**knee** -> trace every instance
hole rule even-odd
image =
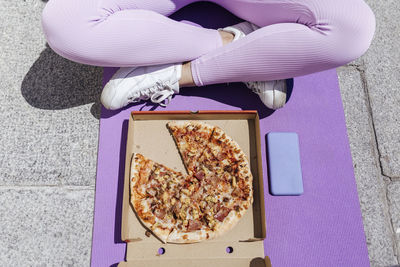
[[[41,18],[42,29],[48,45],[58,54],[68,59],[82,63],[84,63],[80,60],[77,60],[83,49],[87,35],[85,32],[87,31],[84,22],[88,19],[84,17],[84,13],[80,12],[80,9],[85,7],[76,8],[80,5],[73,5],[76,1],[50,0],[43,10]],[[77,1],[81,2],[85,1]]]
[[[369,6],[365,2],[361,1],[359,5],[357,5],[358,8],[354,10],[353,15],[346,24],[342,38],[342,42],[345,53],[347,57],[346,60],[346,64],[360,57],[366,53],[372,42],[375,33],[376,23],[375,15]]]
[[[64,13],[63,7],[61,5],[63,1],[54,0],[50,0],[43,9],[41,19],[42,29],[47,42],[52,49],[56,51],[60,51],[62,47],[63,39],[62,41],[67,25],[65,22]]]

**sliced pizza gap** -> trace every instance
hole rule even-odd
[[[167,127],[172,135],[179,151],[182,159],[184,163],[186,169],[189,175],[193,175],[193,170],[194,166],[202,154],[203,151],[210,140],[213,134],[215,127],[208,124],[202,122],[192,121],[173,121],[167,123]]]

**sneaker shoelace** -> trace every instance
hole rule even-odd
[[[258,94],[262,93],[261,89],[260,88],[260,83],[264,81],[253,81],[251,82],[246,82],[246,83],[249,89],[250,88],[254,93]],[[276,80],[274,80],[273,83],[273,92],[274,94],[274,89],[278,81]]]
[[[174,92],[171,85],[166,82],[162,82],[160,79],[159,81],[157,81],[155,85],[149,88],[136,92],[132,95],[128,97],[129,104],[130,103],[138,102],[141,100],[146,100],[150,99],[152,102],[160,105],[165,107],[170,101]],[[168,100],[166,104],[163,103],[164,100]]]
[[[258,82],[256,81],[254,82],[246,82],[247,87],[250,88],[253,92],[257,94],[261,92],[260,91],[257,87]]]

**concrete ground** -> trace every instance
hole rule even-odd
[[[0,101],[0,141],[0,262],[2,266],[89,266],[91,244],[99,118],[99,95],[101,90],[102,68],[80,65],[63,59],[47,47],[40,25],[40,18],[45,2],[38,0],[28,0],[12,1],[0,0]],[[376,14],[377,28],[373,43],[367,53],[357,60],[338,69],[340,83],[364,224],[371,266],[397,266],[400,260],[400,115],[400,55],[398,51],[400,40],[400,27],[397,19],[400,15],[400,0],[377,1],[367,0]]]

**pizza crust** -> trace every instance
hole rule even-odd
[[[150,229],[163,243],[167,243],[168,236],[169,236],[172,229],[172,227],[168,229],[164,229],[157,226],[157,222],[156,224],[152,225]]]
[[[172,129],[177,128],[184,128],[190,126],[196,127],[197,126],[201,128],[199,129],[205,129],[211,131],[215,128],[215,127],[204,122],[198,121],[171,121],[167,123],[168,128]]]
[[[214,233],[214,238],[221,236],[235,227],[238,222],[243,216],[247,209],[245,209],[239,213],[242,214],[239,216],[236,212],[232,210],[227,216],[224,220],[223,222],[218,222],[216,229]]]
[[[132,193],[144,194],[139,190],[138,190],[140,185],[142,184],[146,184],[151,173],[152,167],[153,169],[154,162],[151,161],[147,159],[142,155],[138,153],[133,153],[131,160],[130,184],[130,188]]]
[[[130,189],[131,196],[130,201],[135,211],[138,216],[137,216],[143,225],[150,229],[155,222],[155,216],[151,213],[149,203],[144,199],[144,195],[140,194],[140,188],[138,188],[139,182],[141,179],[145,179],[147,177],[140,177],[144,175],[148,177],[150,174],[151,168],[147,172],[143,172],[142,168],[150,165],[146,165],[146,160],[141,154],[133,153],[131,161]]]
[[[137,199],[133,201],[133,204],[132,204],[136,212],[137,216],[140,220],[143,225],[149,229],[151,229],[151,228],[156,221],[156,219],[154,215],[150,210],[150,208],[148,204],[145,199]]]
[[[174,229],[170,234],[168,237],[167,242],[170,243],[180,243],[178,244],[187,243],[196,243],[204,240],[211,239],[215,237],[215,233],[213,231],[202,229],[194,231],[188,232],[183,231],[176,229]]]

